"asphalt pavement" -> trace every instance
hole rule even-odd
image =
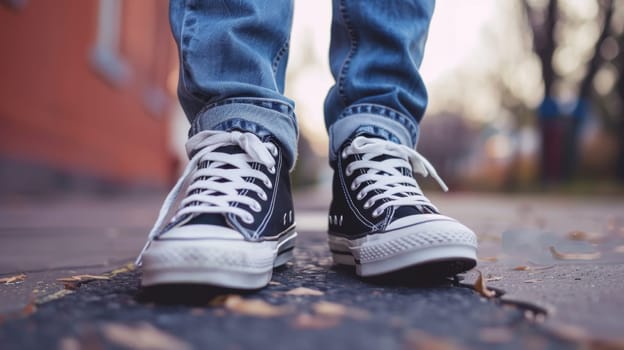
[[[624,229],[624,201],[618,198],[588,198],[459,194],[430,196],[443,211],[465,222],[478,233],[481,246],[478,270],[497,295],[488,299],[474,289],[477,270],[443,281],[415,269],[382,279],[357,279],[352,270],[332,264],[325,235],[328,192],[313,190],[296,195],[299,238],[294,261],[275,271],[272,283],[263,290],[248,292],[188,286],[141,289],[139,283],[140,272],[129,263],[139,250],[160,203],[161,195],[132,197],[98,197],[86,196],[40,199],[9,197],[0,202],[0,278],[16,277],[10,283],[0,283],[0,348],[5,349],[207,349],[300,349],[336,348],[388,349],[537,348],[623,348],[621,314],[624,304],[622,293]]]

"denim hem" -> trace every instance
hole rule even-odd
[[[205,130],[225,130],[238,129],[256,134],[261,137],[270,134],[277,138],[286,155],[288,166],[292,170],[296,159],[298,132],[293,107],[278,100],[255,98],[233,98],[210,105],[203,109],[193,120],[189,133],[189,137]]]
[[[338,119],[329,129],[329,137],[330,141],[329,150],[329,155],[330,161],[335,160],[338,151],[340,147],[351,135],[357,131],[366,131],[394,142],[412,147],[415,147],[418,137],[419,125],[406,116],[392,109],[383,106],[371,104],[361,104],[347,108]]]

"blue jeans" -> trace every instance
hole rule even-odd
[[[293,0],[246,0],[234,1],[170,0],[170,18],[172,30],[179,48],[180,74],[178,93],[181,104],[191,123],[190,136],[202,130],[226,130],[236,128],[262,135],[270,132],[281,142],[292,166],[295,160],[298,131],[293,101],[283,95],[293,8]],[[335,157],[338,147],[355,131],[366,131],[398,143],[416,147],[419,125],[427,103],[427,92],[418,71],[422,58],[430,20],[435,0],[334,0],[330,52],[330,67],[336,83],[329,91],[325,103],[325,121],[330,139],[330,160]]]

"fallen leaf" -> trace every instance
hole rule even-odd
[[[208,302],[208,306],[215,307],[219,307],[224,305],[226,301],[232,295],[222,294],[224,295],[219,295],[215,296]]]
[[[226,309],[240,314],[258,317],[273,317],[285,315],[291,312],[291,308],[284,306],[275,306],[259,299],[245,299],[237,295],[230,295],[225,301],[224,305]]]
[[[476,270],[478,274],[478,278],[475,282],[474,287],[477,292],[483,296],[487,298],[491,298],[495,296],[496,294],[495,292],[489,289],[486,285],[481,272],[482,271]]]
[[[622,245],[615,247],[614,250],[615,253],[624,253],[624,245]]]
[[[483,328],[479,330],[479,339],[484,342],[489,343],[494,343],[498,344],[503,343],[507,343],[511,341],[513,337],[513,333],[511,332],[509,328],[501,327],[492,327],[488,328]]]
[[[315,313],[315,314],[327,317],[335,317],[340,318],[345,316],[356,320],[366,320],[370,318],[370,314],[365,310],[336,303],[324,301],[320,301],[312,305],[312,309]]]
[[[498,258],[496,257],[479,257],[480,262],[481,261],[490,262],[497,262],[498,260]]]
[[[8,277],[0,278],[0,283],[9,284],[19,283],[24,281],[26,279],[26,275],[24,274],[20,274],[18,275],[10,276]]]
[[[289,295],[304,296],[321,296],[325,294],[321,291],[304,287],[297,287],[285,293],[285,294]]]
[[[37,310],[36,300],[34,298],[30,300],[29,303],[22,308],[21,313],[24,316],[28,316],[36,312]]]
[[[279,282],[274,281],[270,281],[269,284],[269,285],[273,285],[278,286],[282,284]]]
[[[57,281],[62,282],[65,288],[70,290],[74,290],[78,288],[81,284],[96,280],[109,280],[111,277],[100,275],[94,275],[84,274],[82,275],[78,275],[67,277],[62,278],[58,278]]]
[[[72,290],[66,289],[62,289],[51,294],[45,295],[42,297],[38,299],[38,303],[45,303],[54,300],[59,299],[67,295],[74,293]]]
[[[485,281],[488,282],[499,281],[503,279],[503,277],[501,276],[489,276],[485,278]]]
[[[433,336],[420,330],[413,329],[413,330],[408,331],[404,337],[405,341],[405,349],[416,349],[439,350],[453,350],[462,349],[462,347],[458,344],[449,339]]]
[[[347,311],[347,307],[341,304],[330,302],[324,301],[320,301],[322,302],[315,303],[312,307],[315,313],[326,316],[330,316],[339,317],[346,315]]]
[[[531,279],[523,281],[525,283],[534,283],[541,282],[541,280],[539,279]]]
[[[113,270],[106,274],[107,277],[114,277],[122,273],[130,272],[136,269],[136,265],[133,263],[129,263],[119,268]]]
[[[339,324],[340,320],[340,317],[330,317],[318,315],[300,314],[294,319],[292,324],[294,328],[301,329],[325,329],[333,327]]]
[[[526,271],[531,270],[531,268],[530,266],[522,265],[521,266],[517,266],[512,269],[512,270],[517,271]]]
[[[95,280],[109,280],[110,278],[106,276],[100,275],[94,275],[85,274],[81,275],[77,275],[68,277],[61,278],[58,278],[57,281],[64,282],[74,282],[76,281],[81,282]]]
[[[566,233],[567,238],[571,240],[582,241],[586,241],[594,243],[601,241],[604,237],[602,234],[593,232],[588,232],[577,230]]]
[[[564,253],[558,252],[552,245],[549,249],[553,257],[560,260],[593,260],[597,259],[601,257],[601,252],[585,253]]]
[[[104,337],[111,342],[119,346],[140,350],[191,349],[190,345],[174,336],[164,332],[147,323],[140,323],[133,326],[128,325],[116,324],[106,324],[101,327]]]

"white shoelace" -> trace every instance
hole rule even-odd
[[[370,191],[379,192],[364,202],[364,208],[367,209],[375,205],[380,200],[389,199],[378,206],[372,213],[374,217],[381,215],[386,208],[393,206],[411,205],[422,206],[429,206],[438,210],[423,194],[414,178],[403,174],[400,169],[404,168],[411,169],[413,173],[425,176],[431,175],[445,192],[448,188],[434,168],[424,157],[414,150],[406,146],[380,139],[363,137],[355,137],[353,142],[344,149],[341,156],[345,158],[353,154],[362,154],[362,159],[351,162],[344,171],[349,177],[355,170],[366,169],[365,173],[355,178],[351,184],[351,190],[355,191],[363,184],[369,181],[371,182],[360,189],[356,197],[359,200],[363,200]],[[383,155],[394,157],[384,160],[372,160]]]
[[[251,191],[256,193],[261,200],[267,200],[267,193],[259,186],[244,179],[255,178],[261,180],[267,188],[272,188],[273,185],[269,177],[259,170],[252,168],[251,163],[259,163],[267,167],[270,173],[274,173],[276,164],[274,157],[278,151],[274,144],[262,142],[256,135],[250,133],[214,131],[203,131],[193,136],[186,144],[187,153],[193,155],[177,183],[166,197],[160,210],[159,215],[148,237],[148,241],[137,259],[136,264],[140,265],[142,256],[154,238],[161,234],[167,224],[175,221],[184,216],[191,218],[201,214],[219,213],[224,214],[230,213],[237,216],[245,223],[252,223],[254,218],[251,212],[233,204],[238,203],[248,205],[251,210],[257,212],[261,212],[261,204],[254,199],[241,193]],[[216,149],[228,145],[235,145],[240,147],[244,152],[234,154],[215,152]],[[174,205],[179,202],[181,203],[172,218]],[[180,196],[183,192],[185,196],[180,202]],[[206,167],[198,167],[203,163],[207,163]]]

